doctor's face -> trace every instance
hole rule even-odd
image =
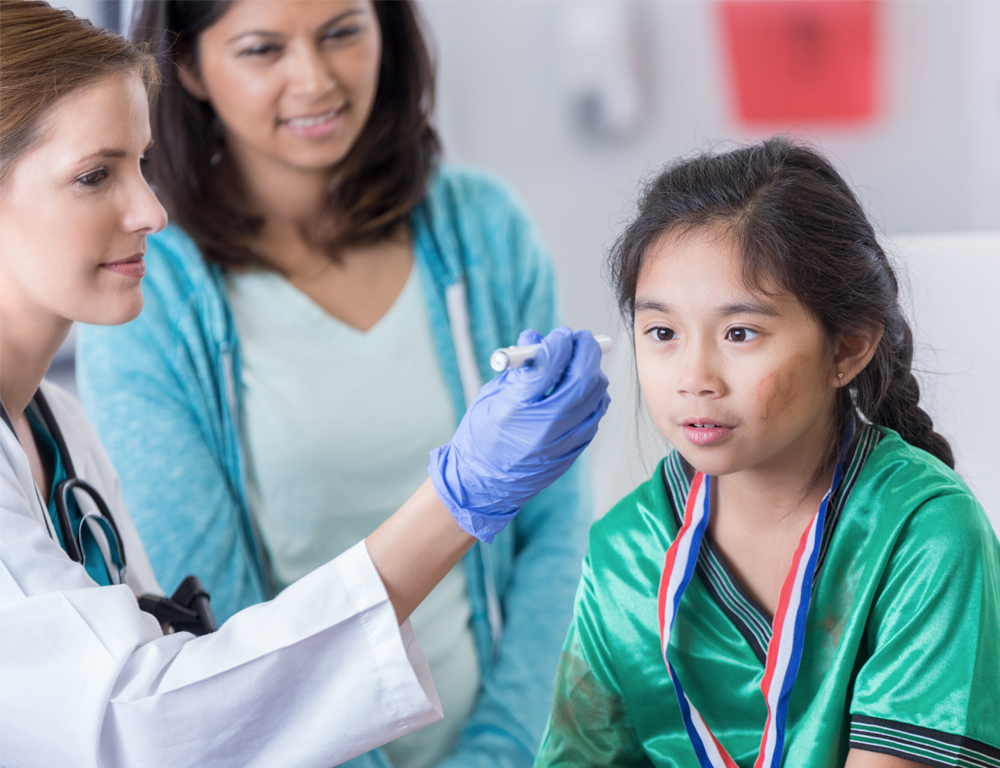
[[[185,87],[197,98],[209,101],[223,126],[227,149],[233,153],[245,173],[252,174],[274,165],[309,171],[326,171],[345,157],[364,128],[374,104],[382,52],[380,26],[372,6],[367,0],[236,0],[217,22],[199,35],[197,60],[180,68]]]
[[[150,141],[147,96],[143,83],[135,74],[112,75],[72,94],[56,104],[38,126],[42,140],[14,165],[0,192],[0,299],[6,308],[36,319],[47,317],[98,324],[119,324],[137,317],[142,307],[141,279],[144,273],[145,236],[166,226],[166,214],[143,178],[139,162]]]
[[[748,288],[742,280],[741,258],[728,239],[711,232],[697,232],[684,237],[665,236],[651,246],[637,282],[634,335],[639,382],[650,413],[661,434],[698,470],[718,477],[746,471],[784,473],[784,468],[801,468],[808,478],[825,454],[833,428],[835,392],[839,384],[832,353],[820,323],[794,296],[786,292],[761,293]]]

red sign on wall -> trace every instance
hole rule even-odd
[[[753,123],[847,121],[862,121],[875,112],[877,55],[877,3],[873,0],[722,0],[721,11],[737,115],[745,122]]]

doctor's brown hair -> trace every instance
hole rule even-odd
[[[848,425],[859,411],[873,423],[894,429],[907,442],[930,453],[953,469],[953,453],[948,441],[934,430],[930,416],[919,407],[919,387],[912,372],[913,334],[900,306],[897,278],[857,197],[834,167],[815,150],[778,137],[723,153],[705,153],[673,163],[643,188],[636,218],[618,238],[606,262],[621,313],[630,326],[634,323],[635,290],[648,248],[666,232],[681,235],[706,228],[729,236],[742,256],[743,281],[755,291],[788,290],[818,319],[830,344],[839,336],[871,337],[883,330],[871,362],[845,387],[838,390],[836,405],[838,431],[831,446],[832,458]]]
[[[135,73],[143,79],[148,91],[155,87],[155,62],[141,47],[131,44],[119,35],[38,0],[0,0],[0,184],[6,181],[14,165],[42,139],[41,125],[46,114],[61,99],[108,76],[125,73]]]
[[[162,89],[150,116],[154,145],[148,153],[150,181],[172,219],[197,243],[207,261],[224,266],[269,266],[253,249],[253,240],[264,220],[246,207],[237,169],[231,167],[220,124],[211,105],[195,98],[181,85],[178,62],[197,61],[199,36],[225,14],[232,0],[143,0],[131,39],[151,45],[161,71]],[[334,166],[327,201],[312,239],[334,260],[344,246],[371,244],[394,234],[425,195],[426,185],[440,152],[439,140],[430,122],[434,101],[434,68],[415,5],[411,0],[372,0],[382,39],[382,53],[375,99],[368,120],[344,159]]]

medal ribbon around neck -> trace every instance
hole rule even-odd
[[[853,429],[848,428],[831,485],[802,537],[794,554],[792,564],[783,584],[773,622],[761,687],[767,706],[768,714],[754,768],[779,768],[784,744],[788,699],[797,676],[804,642],[806,620],[829,501],[841,481],[845,450],[852,437]],[[662,654],[676,694],[688,736],[702,768],[738,768],[686,695],[668,657],[670,635],[684,591],[693,575],[710,512],[710,477],[698,472],[693,479],[686,504],[683,524],[667,552],[658,592],[658,609]]]

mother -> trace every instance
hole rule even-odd
[[[438,141],[428,121],[434,96],[432,65],[412,3],[339,0],[280,2],[146,0],[134,35],[157,52],[165,88],[154,109],[149,175],[175,224],[150,240],[145,312],[123,328],[91,328],[82,334],[79,372],[83,397],[111,457],[121,470],[124,494],[160,581],[170,591],[192,570],[202,576],[220,619],[275,594],[371,532],[410,496],[426,476],[428,451],[447,440],[488,370],[488,355],[495,347],[514,343],[521,327],[548,331],[558,320],[552,269],[539,235],[507,187],[479,172],[438,164]],[[477,547],[447,577],[411,619],[443,698],[444,721],[360,759],[359,765],[413,768],[434,765],[529,766],[545,722],[552,682],[578,576],[590,510],[580,469],[575,469],[529,505],[491,548]]]

